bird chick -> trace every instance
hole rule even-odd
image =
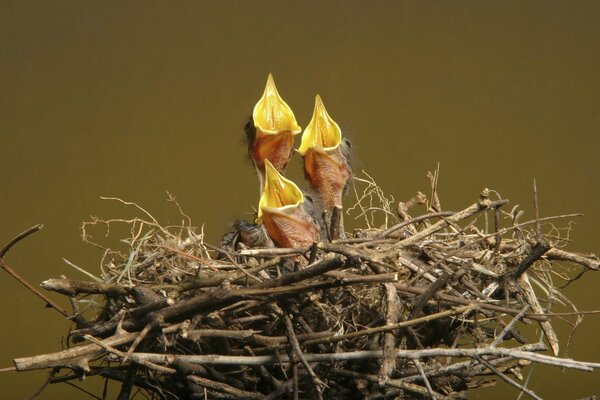
[[[293,153],[294,141],[294,136],[301,132],[301,128],[297,123],[293,112],[286,102],[282,99],[277,90],[272,74],[269,74],[263,95],[254,108],[252,116],[245,128],[248,142],[248,152],[257,170],[259,178],[261,193],[263,189],[265,169],[265,160],[269,160],[280,173],[284,171]]]
[[[263,224],[269,236],[278,247],[300,247],[307,246],[319,240],[319,227],[310,211],[310,204],[296,184],[282,176],[271,162],[266,158],[265,163],[265,180],[264,189],[259,202],[259,208],[256,223]]]
[[[304,173],[314,194],[324,216],[324,220],[327,225],[331,223],[330,219],[335,207],[339,213],[342,207],[342,200],[347,191],[352,172],[349,159],[351,147],[349,141],[343,139],[341,130],[337,123],[329,116],[319,95],[317,94],[312,119],[303,134],[301,144],[298,152],[304,157]],[[341,219],[331,224],[339,226],[326,226],[326,230],[329,234],[333,228],[340,232],[344,231],[340,229]]]

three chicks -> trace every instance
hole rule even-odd
[[[246,126],[246,131],[248,142],[248,151],[257,171],[261,194],[256,222],[263,225],[270,239],[279,247],[304,247],[320,240],[321,236],[326,235],[328,239],[333,240],[343,231],[341,219],[342,199],[347,189],[352,173],[350,162],[350,143],[343,137],[339,126],[328,114],[319,95],[316,96],[312,119],[302,134],[301,144],[297,151],[303,157],[304,163],[304,173],[315,201],[314,202],[300,190],[296,184],[284,176],[285,169],[294,153],[294,137],[302,131],[291,109],[280,96],[275,85],[272,74],[269,75],[264,93],[254,108],[252,117]]]

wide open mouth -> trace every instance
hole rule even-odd
[[[287,179],[281,175],[268,159],[265,159],[265,186],[259,202],[258,216],[256,220],[257,223],[262,223],[263,210],[283,212],[285,210],[297,207],[305,200],[301,191],[295,183]]]
[[[281,97],[278,92],[274,82],[272,74],[270,72],[263,95],[254,107],[253,114],[254,126],[264,133],[269,134],[275,134],[286,131],[296,134],[300,133],[301,129],[296,120],[293,111]]]
[[[341,130],[337,123],[329,116],[319,95],[316,95],[315,104],[313,115],[310,122],[303,133],[300,147],[298,151],[301,155],[305,155],[308,150],[313,149],[332,150],[338,147],[341,143]]]

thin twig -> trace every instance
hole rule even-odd
[[[515,381],[499,370],[490,363],[483,358],[479,356],[475,356],[478,362],[484,365],[493,372],[499,377],[506,382],[515,387],[521,391],[527,394],[531,397],[536,400],[543,400],[541,397],[537,396],[534,392]]]
[[[300,345],[294,331],[293,324],[288,314],[286,312],[283,317],[286,328],[288,333],[288,337],[291,345],[296,357],[298,358],[311,378],[314,387],[318,398],[322,400],[323,396],[322,389],[325,385],[321,380],[315,373],[304,356],[304,354],[300,347]]]
[[[424,382],[428,392],[432,400],[436,400],[437,399],[435,394],[430,383],[420,362],[418,359],[414,359],[410,360],[412,361],[418,370]]]

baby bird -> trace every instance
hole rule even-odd
[[[261,193],[263,191],[265,170],[265,160],[269,160],[274,167],[280,172],[284,171],[293,153],[294,141],[294,136],[301,132],[301,128],[297,123],[293,112],[278,93],[272,74],[269,74],[263,95],[254,108],[252,116],[245,128],[248,144],[248,151],[258,173]]]
[[[267,158],[265,163],[265,180],[263,192],[259,202],[258,216],[256,222],[264,225],[269,236],[278,247],[302,247],[307,246],[319,240],[319,228],[311,212],[311,204],[305,197],[297,185],[283,176]]]
[[[349,159],[351,150],[350,142],[342,138],[341,130],[337,123],[329,116],[319,95],[317,94],[312,119],[302,135],[301,145],[298,151],[304,158],[304,173],[315,196],[317,203],[323,214],[323,219],[326,225],[325,229],[333,240],[338,237],[331,237],[331,232],[343,232],[341,217],[342,199],[347,191],[352,172]],[[338,221],[331,221],[335,207],[338,214]]]

